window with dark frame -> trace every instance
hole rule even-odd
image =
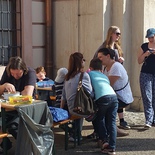
[[[21,47],[21,0],[0,0],[0,65],[7,65],[8,62],[10,57],[20,55],[18,56],[22,56],[21,53],[22,48]]]

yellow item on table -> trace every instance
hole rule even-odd
[[[9,103],[14,105],[27,104],[31,104],[32,102],[32,96],[11,96],[13,97],[9,97]]]

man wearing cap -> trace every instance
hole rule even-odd
[[[153,124],[154,126],[155,124],[155,85],[155,28],[151,28],[147,30],[146,35],[145,37],[148,38],[148,42],[146,42],[142,44],[138,54],[138,63],[142,65],[140,73],[140,77],[139,79],[142,98],[144,108],[145,120],[145,124],[144,128],[147,129],[151,128]]]

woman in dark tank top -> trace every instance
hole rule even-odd
[[[146,34],[146,38],[148,38],[148,42],[142,44],[138,54],[138,63],[141,64],[142,64],[140,75],[140,86],[143,103],[144,108],[145,120],[145,124],[144,128],[147,129],[148,129],[153,125],[155,124],[155,114],[154,116],[155,110],[155,72],[155,28],[151,28],[149,29],[148,29]]]

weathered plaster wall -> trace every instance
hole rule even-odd
[[[124,52],[124,56],[125,60],[124,65],[128,73],[131,86],[135,101],[132,103],[131,108],[142,111],[143,109],[140,90],[139,89],[139,74],[141,66],[137,62],[137,53],[140,48],[141,44],[146,41],[145,36],[146,30],[151,27],[155,27],[154,12],[155,4],[155,0],[53,0],[53,22],[54,26],[53,33],[54,48],[53,49],[55,53],[55,75],[57,70],[61,67],[67,67],[68,63],[69,55],[74,52],[78,51],[83,53],[86,60],[86,70],[88,69],[89,63],[95,52],[97,48],[101,45],[105,38],[108,28],[112,25],[117,25],[120,29],[122,34],[121,37],[122,47]],[[33,46],[33,52],[32,56],[25,53],[25,57],[32,57],[31,60],[33,60],[33,66],[43,65],[44,53],[44,21],[44,2],[38,2],[34,1],[32,4],[32,21],[33,25],[32,29],[33,33],[32,38],[33,43],[24,48],[24,51],[28,50],[32,50],[30,46]],[[25,22],[25,26],[27,26]],[[27,11],[23,12],[26,13]]]
[[[54,4],[54,9],[55,7],[54,14],[54,50],[56,53],[56,69],[57,69],[63,66],[67,67],[68,63],[68,59],[70,54],[76,51],[82,52],[84,55],[87,61],[86,68],[88,68],[89,62],[96,50],[98,46],[102,43],[103,37],[103,1],[101,0],[93,1],[95,0],[75,0],[71,1],[55,1]]]
[[[139,49],[141,44],[146,41],[145,37],[145,33],[148,28],[154,27],[155,23],[154,16],[151,14],[154,12],[155,4],[155,0],[105,0],[71,0],[58,0],[54,2],[54,24],[54,38],[55,42],[54,45],[54,49],[56,53],[56,70],[61,67],[67,67],[68,63],[68,59],[70,54],[76,51],[82,52],[86,58],[86,69],[88,68],[89,62],[98,47],[103,41],[105,39],[108,28],[112,25],[116,25],[120,27],[121,31],[122,47],[123,48],[125,61],[124,66],[128,73],[133,93],[135,100],[131,107],[138,110],[143,110],[143,109],[139,87],[139,74],[141,66],[137,62],[137,53]]]

